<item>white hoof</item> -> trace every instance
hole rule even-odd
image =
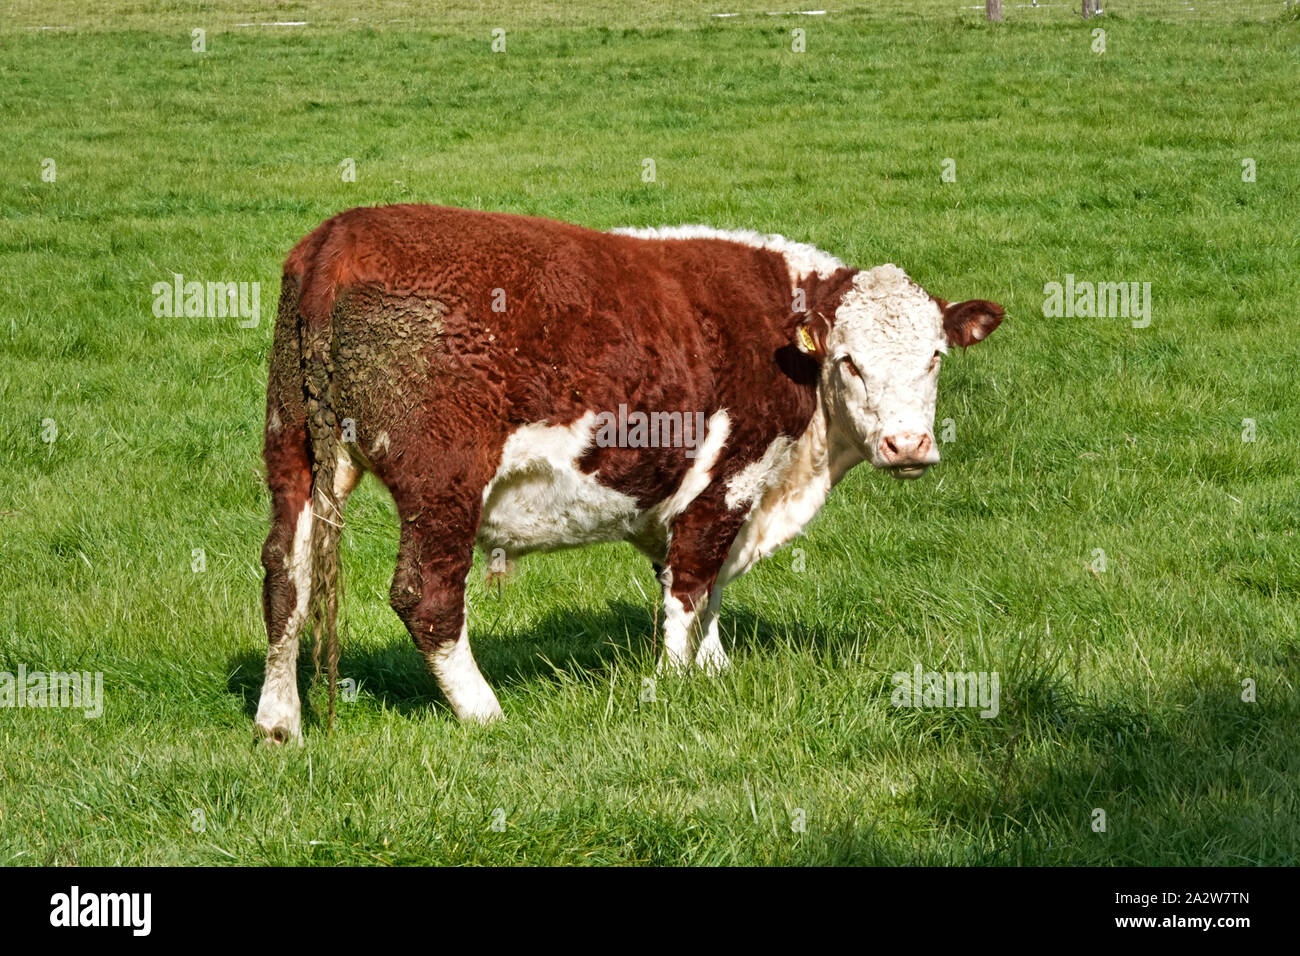
[[[272,747],[291,742],[302,744],[301,722],[299,714],[281,714],[265,713],[260,706],[256,721],[256,733],[263,743]]]
[[[268,670],[268,678],[263,688],[255,718],[256,730],[259,737],[269,744],[276,745],[292,740],[301,743],[301,708],[296,685],[296,677],[291,669],[286,672],[272,664]]]
[[[717,676],[729,668],[731,664],[730,659],[719,642],[702,644],[694,661],[695,667],[701,670],[709,677]]]
[[[691,662],[685,653],[678,652],[666,646],[657,663],[655,671],[656,676],[680,676],[686,673]]]
[[[494,694],[489,690],[485,698],[474,702],[473,706],[466,706],[461,702],[452,703],[458,719],[467,723],[488,724],[504,718],[504,714]]]
[[[429,664],[452,710],[461,721],[487,724],[504,716],[495,694],[482,676],[474,660],[466,632],[462,628],[462,637],[454,643],[436,650],[429,657]]]

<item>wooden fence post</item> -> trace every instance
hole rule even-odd
[[[990,22],[998,22],[1002,21],[1002,0],[986,0],[986,19]]]
[[[1082,0],[1082,16],[1086,19],[1096,15],[1098,4],[1098,0]]]

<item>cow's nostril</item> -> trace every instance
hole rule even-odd
[[[918,449],[918,456],[923,456],[927,454],[931,447],[931,437],[927,434],[923,434],[917,443]]]
[[[891,461],[898,457],[899,450],[893,437],[887,436],[882,439],[882,451],[886,459]]]

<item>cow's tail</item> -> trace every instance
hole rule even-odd
[[[337,621],[341,583],[339,549],[343,514],[335,492],[337,467],[343,447],[339,434],[334,399],[331,316],[337,287],[336,266],[340,254],[335,241],[338,230],[329,231],[329,222],[320,228],[326,233],[312,257],[299,305],[302,367],[304,378],[307,423],[313,466],[312,488],[311,577],[309,616],[312,621],[315,674],[318,679],[323,666],[328,684],[328,729],[332,731],[337,697],[339,648]]]

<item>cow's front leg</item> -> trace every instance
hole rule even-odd
[[[691,663],[711,676],[715,676],[731,664],[721,644],[718,627],[722,587],[715,585],[704,595],[697,598],[684,594],[674,594],[669,586],[665,588],[664,603],[665,607],[664,650],[658,665],[659,672],[682,673]]]
[[[658,665],[658,672],[682,673],[692,662],[710,673],[717,673],[729,664],[718,635],[718,614],[722,590],[717,584],[718,575],[743,520],[743,515],[726,508],[720,487],[712,486],[674,522],[666,569],[663,575],[665,616],[664,631],[664,649]]]
[[[718,628],[719,609],[721,604],[722,586],[715,583],[704,608],[697,616],[696,626],[699,642],[694,658],[695,666],[711,676],[715,676],[730,666],[730,661],[721,643]]]
[[[697,619],[702,608],[697,608],[691,595],[676,595],[670,587],[666,587],[664,595],[665,618],[664,623],[664,646],[656,669],[658,673],[683,673],[695,656],[697,644]]]

